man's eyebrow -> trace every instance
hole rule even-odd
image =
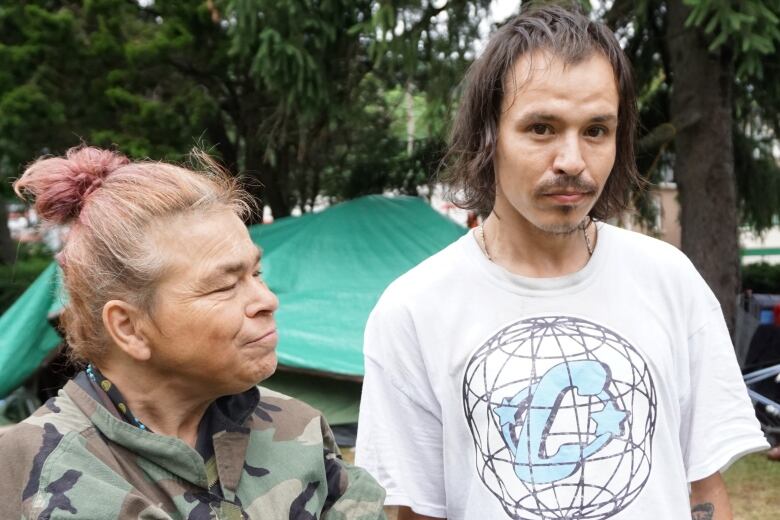
[[[599,115],[595,116],[590,119],[590,122],[604,122],[602,123],[611,122],[616,122],[618,118],[615,114],[602,114],[604,115]]]
[[[521,119],[523,121],[531,121],[552,122],[556,122],[561,120],[561,118],[552,114],[537,112],[532,112],[524,115]]]
[[[531,112],[521,117],[521,122],[530,122],[534,121],[543,122],[558,122],[562,120],[562,118],[553,114],[538,112]],[[594,123],[604,123],[617,121],[617,116],[614,114],[609,113],[605,114],[599,114],[594,116],[589,119],[589,122]]]

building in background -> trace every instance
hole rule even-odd
[[[614,223],[622,227],[649,235],[681,248],[681,228],[679,220],[680,209],[677,186],[674,182],[662,182],[650,187],[648,196],[656,211],[655,221],[650,226],[642,222],[632,213],[627,214]]]
[[[760,235],[755,233],[748,229],[741,230],[740,237],[740,245],[742,249],[742,264],[748,264],[762,262],[773,264],[780,264],[780,222],[775,222],[775,226],[766,232]]]
[[[677,187],[674,182],[663,182],[650,188],[649,195],[657,211],[657,215],[652,227],[639,222],[631,215],[624,216],[617,224],[623,227],[644,233],[665,241],[681,249],[681,228],[679,220],[680,210]],[[757,234],[747,227],[741,228],[739,240],[741,251],[742,264],[748,264],[762,262],[773,264],[780,264],[780,220],[773,228],[761,234]]]

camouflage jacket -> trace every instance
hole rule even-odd
[[[209,519],[372,520],[383,517],[384,490],[365,472],[342,461],[328,424],[316,410],[287,396],[262,388],[219,399],[209,407],[199,429],[207,428],[211,455],[205,462],[203,455],[179,439],[141,430],[123,420],[110,400],[96,392],[83,372],[32,416],[0,436],[0,461],[3,465],[0,480],[0,519],[92,519],[125,518],[160,519]]]

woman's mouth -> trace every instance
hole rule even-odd
[[[276,328],[274,328],[252,339],[245,343],[245,346],[248,347],[271,346],[275,348],[278,337]]]

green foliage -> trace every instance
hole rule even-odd
[[[724,59],[733,60],[737,73],[734,77],[734,157],[741,219],[743,223],[760,232],[768,228],[780,213],[780,169],[773,151],[778,147],[780,132],[780,69],[777,65],[776,47],[780,39],[780,0],[683,0],[692,9],[686,24],[702,28],[712,52],[724,53]],[[663,173],[671,171],[674,159],[673,139],[679,123],[670,111],[669,98],[674,79],[668,62],[667,0],[642,0],[638,2],[616,0],[609,9],[601,14],[625,44],[625,49],[633,65],[639,94],[640,126],[638,161],[642,173],[651,183],[662,179]],[[648,207],[647,200],[640,198],[634,202],[642,211]]]
[[[236,15],[236,23],[229,26],[228,34],[231,38],[230,55],[249,65],[249,74],[259,87],[275,95],[282,107],[288,110],[298,109],[304,113],[312,113],[328,107],[333,86],[327,83],[329,70],[323,67],[336,43],[349,44],[359,35],[349,34],[349,29],[358,17],[368,15],[368,4],[361,6],[339,1],[315,2],[308,0],[235,0],[227,4],[228,12]]]
[[[735,128],[734,142],[735,170],[741,174],[737,176],[738,190],[742,196],[741,209],[743,224],[759,232],[771,228],[776,222],[776,218],[780,204],[780,165],[772,152],[772,148],[776,145],[776,141],[770,138],[752,138],[744,133],[741,128]]]
[[[734,112],[736,126],[734,130],[734,155],[741,216],[743,223],[760,232],[772,226],[776,216],[780,215],[780,165],[774,151],[780,143],[780,69],[777,65],[777,46],[780,42],[780,0],[684,0],[692,9],[686,24],[701,27],[710,38],[710,50],[715,51],[727,48],[736,66]]]
[[[708,49],[715,51],[730,43],[736,54],[739,76],[755,76],[760,77],[763,73],[763,66],[760,57],[775,54],[776,44],[780,42],[780,0],[684,0],[684,3],[692,8],[689,18],[686,22],[687,26],[701,27],[711,39]]]
[[[413,179],[424,180],[432,171],[418,159],[432,143],[441,143],[454,102],[455,87],[472,57],[480,19],[485,13],[490,0],[451,0],[442,4],[425,0],[173,0],[137,3],[124,0],[33,0],[0,7],[0,156],[0,178],[17,177],[25,163],[44,153],[58,154],[81,142],[119,149],[131,156],[179,161],[195,143],[215,153],[231,170],[256,178],[250,183],[278,217],[288,214],[293,205],[309,207],[318,193],[340,198],[387,189],[408,190]],[[412,154],[407,153],[407,136],[398,134],[396,121],[407,115],[387,100],[388,91],[416,92],[416,145]],[[6,195],[10,184],[2,182]]]
[[[741,271],[743,290],[751,290],[755,293],[759,293],[780,294],[780,265],[761,262],[742,266]]]
[[[170,75],[153,76],[161,70],[138,68],[132,60],[136,39],[150,34],[149,21],[130,3],[117,0],[95,0],[81,3],[39,0],[0,7],[0,60],[4,65],[0,71],[0,179],[17,177],[23,165],[44,153],[59,153],[82,142],[110,147],[117,146],[133,157],[181,158],[201,132],[204,124],[203,110],[197,108],[209,104],[193,90],[194,86],[174,83],[177,78]],[[8,193],[9,183],[3,181],[3,190]]]

